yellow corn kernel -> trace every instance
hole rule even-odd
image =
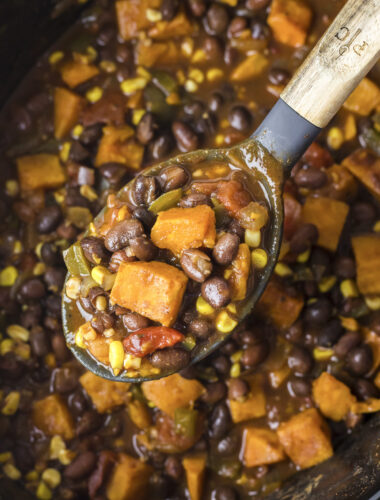
[[[94,103],[98,101],[102,98],[103,94],[103,90],[101,87],[97,86],[95,86],[87,91],[86,94],[86,98],[89,102]]]
[[[5,397],[4,402],[3,409],[2,407],[1,413],[4,415],[14,415],[17,411],[19,406],[20,398],[20,393],[16,391],[12,391]]]
[[[281,277],[286,277],[292,275],[292,271],[290,267],[287,264],[280,262],[278,263],[277,263],[274,269],[275,274],[276,274]]]
[[[15,341],[11,339],[5,339],[1,341],[0,348],[0,354],[3,356],[9,352],[12,352],[14,348],[15,344]]]
[[[53,495],[51,490],[44,481],[40,481],[37,488],[36,493],[36,497],[40,500],[51,500],[51,499]]]
[[[334,353],[333,349],[326,349],[319,347],[313,349],[313,356],[316,361],[326,361],[330,359],[333,355]]]
[[[73,300],[77,300],[78,299],[80,295],[81,283],[81,278],[76,276],[72,276],[74,277],[69,278],[66,283],[65,292],[67,296],[68,297]]]
[[[45,365],[49,368],[52,369],[54,369],[57,365],[55,357],[53,353],[48,353],[44,358]]]
[[[336,150],[340,149],[343,144],[344,140],[344,136],[343,133],[341,129],[337,127],[331,127],[328,132],[327,135],[327,143],[330,148]]]
[[[62,144],[59,154],[60,158],[63,163],[67,162],[67,161],[69,157],[71,147],[71,143],[70,142],[66,142]]]
[[[222,146],[224,144],[225,136],[222,134],[217,134],[215,137],[215,145],[218,146]]]
[[[254,268],[261,269],[265,268],[268,262],[268,258],[267,254],[265,250],[260,248],[257,248],[251,252],[251,258],[252,264]]]
[[[104,329],[103,336],[107,338],[111,338],[111,337],[115,336],[116,332],[113,328],[110,328],[105,330]]]
[[[214,313],[214,308],[204,300],[202,296],[199,296],[196,302],[196,308],[199,314],[204,315],[210,315]]]
[[[143,117],[145,113],[145,110],[143,109],[134,109],[132,115],[132,122],[136,127]]]
[[[58,459],[62,465],[69,465],[72,461],[75,458],[76,454],[74,451],[66,449],[64,449],[59,452],[59,454]]]
[[[3,471],[5,475],[9,478],[13,480],[19,480],[21,477],[21,473],[14,465],[10,463],[6,463],[3,467]]]
[[[240,363],[236,362],[237,363],[233,363],[230,370],[230,377],[232,378],[236,378],[240,376],[241,370]]]
[[[0,273],[0,286],[4,286],[8,287],[12,286],[15,282],[18,276],[18,270],[13,266],[6,266]]]
[[[217,80],[221,79],[224,77],[224,73],[222,69],[218,68],[212,68],[208,70],[206,74],[206,77],[209,82],[213,82]]]
[[[126,354],[124,358],[124,362],[123,363],[124,369],[128,370],[129,369],[139,369],[141,365],[142,361],[142,358],[139,358],[134,356],[130,354]]]
[[[367,306],[370,310],[375,311],[380,310],[380,296],[366,296],[365,298],[365,302]]]
[[[37,470],[30,470],[25,476],[26,481],[30,482],[34,482],[38,480],[39,478],[39,474]]]
[[[198,63],[203,62],[207,60],[207,56],[205,50],[201,49],[197,49],[194,53],[191,59],[192,62],[194,63]]]
[[[191,68],[193,69],[190,69],[188,74],[189,78],[199,84],[203,82],[204,80],[204,75],[202,71],[200,69],[196,68]]]
[[[81,329],[79,328],[75,335],[75,344],[79,347],[85,349],[86,347],[86,345],[84,341],[84,336],[83,331],[79,330]]]
[[[181,46],[181,50],[184,56],[190,57],[192,55],[194,48],[194,41],[192,38],[188,37],[186,37],[182,43]]]
[[[123,93],[127,95],[131,94],[137,91],[137,90],[141,90],[145,88],[148,82],[148,79],[143,77],[136,77],[134,78],[128,79],[123,81],[120,85],[120,87]]]
[[[374,224],[373,229],[373,231],[377,233],[379,233],[380,231],[380,221],[378,221]]]
[[[223,333],[230,333],[238,324],[238,322],[230,316],[227,312],[228,311],[221,311],[217,316],[215,322],[215,323],[217,330]]]
[[[354,280],[350,279],[346,279],[341,282],[340,286],[340,290],[342,294],[345,298],[355,297],[359,297],[359,292],[356,284]]]
[[[65,192],[62,188],[61,190],[56,190],[54,193],[54,197],[56,202],[60,205],[62,205],[65,199]]]
[[[13,351],[16,355],[25,360],[26,360],[30,359],[31,355],[31,349],[30,345],[24,342],[23,342],[18,341],[15,345]]]
[[[5,463],[11,461],[13,457],[11,452],[2,452],[4,453],[0,453],[0,463]]]
[[[146,18],[149,22],[154,23],[158,22],[158,21],[162,20],[162,13],[158,10],[150,8],[147,8],[146,11]]]
[[[136,74],[140,77],[144,78],[149,81],[152,79],[152,75],[151,74],[146,68],[142,66],[138,66],[136,70]]]
[[[61,483],[61,476],[60,472],[56,469],[52,468],[48,468],[42,473],[41,478],[49,487],[54,489],[55,488]]]
[[[13,247],[13,252],[14,254],[18,254],[22,253],[23,250],[23,246],[21,241],[20,240],[16,240]]]
[[[72,132],[71,134],[74,139],[79,139],[79,138],[83,132],[84,128],[81,124],[77,124],[72,130]]]
[[[238,0],[219,0],[220,2],[230,6],[232,7],[236,7],[236,6],[238,2]]]
[[[310,248],[305,251],[297,256],[297,262],[302,263],[306,263],[309,259],[311,252]]]
[[[85,184],[80,187],[80,194],[91,202],[96,200],[98,197],[98,196],[95,190],[90,186]]]
[[[193,80],[189,79],[188,78],[185,82],[184,86],[187,92],[192,93],[196,92],[198,89],[199,88],[197,83]]]
[[[51,439],[49,449],[49,455],[50,459],[54,460],[59,458],[59,455],[61,451],[66,449],[66,445],[61,436],[57,435],[54,435]]]
[[[108,304],[107,301],[106,297],[102,295],[101,295],[97,297],[95,301],[95,305],[96,309],[100,311],[104,311],[107,307]]]
[[[234,363],[239,362],[243,354],[243,352],[242,350],[238,350],[230,356],[230,359],[232,363]]]
[[[116,71],[117,67],[115,63],[112,61],[104,60],[102,61],[101,61],[99,65],[100,69],[104,71],[106,73],[112,73]]]
[[[185,340],[183,342],[184,348],[185,346],[188,350],[192,350],[195,347],[196,343],[195,337],[191,335],[187,335],[185,338]]]
[[[91,272],[91,276],[94,281],[98,284],[105,290],[107,291],[111,289],[114,283],[116,276],[116,274],[114,274],[108,271],[108,269],[103,266],[98,265],[94,267]]]
[[[20,340],[26,342],[29,340],[30,334],[28,330],[20,325],[14,324],[12,324],[7,327],[6,331],[8,336],[14,340]]]
[[[117,341],[112,341],[109,345],[109,361],[112,369],[115,375],[119,374],[123,367],[124,357],[124,350],[123,345],[121,341],[115,340]]]
[[[96,331],[90,326],[92,325],[88,325],[88,326],[84,332],[83,333],[83,339],[86,341],[92,341],[96,339],[97,335]]]
[[[229,312],[235,315],[237,314],[237,310],[236,305],[235,303],[230,303],[226,308]]]
[[[61,51],[54,51],[49,57],[49,63],[52,65],[56,64],[58,62],[63,59],[64,55],[65,54]]]
[[[38,276],[39,276],[43,275],[46,270],[46,266],[43,262],[40,262],[36,263],[33,269],[33,275]]]
[[[90,46],[89,45],[86,49],[86,51],[88,55],[89,58],[89,62],[94,62],[98,56],[98,52],[97,51],[94,47]]]
[[[351,331],[358,331],[360,328],[360,326],[358,322],[355,318],[345,317],[341,316],[340,319],[342,325],[344,329]]]
[[[256,248],[260,245],[261,241],[261,233],[259,230],[255,231],[248,229],[246,229],[244,238],[247,245],[252,248]]]
[[[18,180],[10,179],[8,180],[7,180],[5,184],[6,190],[7,195],[11,197],[16,197],[19,192],[19,185],[17,181]]]
[[[181,100],[180,95],[176,92],[172,92],[167,96],[165,100],[168,105],[177,105],[181,104]]]
[[[336,276],[327,276],[323,278],[322,278],[318,285],[318,288],[321,293],[325,293],[331,290],[335,284],[337,280]]]

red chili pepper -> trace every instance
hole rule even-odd
[[[138,357],[143,357],[154,352],[158,349],[161,349],[172,346],[184,340],[184,335],[178,331],[174,329],[162,326],[150,327],[139,330],[131,334],[123,340],[124,350],[128,353]]]

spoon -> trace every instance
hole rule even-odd
[[[192,165],[202,162],[213,161],[237,165],[264,187],[270,211],[269,236],[265,245],[268,251],[268,264],[256,282],[252,293],[238,312],[238,318],[241,322],[251,311],[263,292],[276,264],[281,243],[283,218],[282,191],[284,181],[290,174],[291,168],[340,108],[346,99],[376,62],[380,54],[380,5],[378,0],[348,0],[336,18],[295,74],[268,115],[249,139],[231,148],[202,150],[187,153],[145,169],[141,175],[156,175],[168,166],[179,165]],[[128,377],[128,371],[115,376],[108,367],[98,362],[88,351],[77,346],[74,341],[73,314],[73,303],[63,295],[62,304],[63,328],[67,343],[78,360],[89,370],[97,375],[110,380],[128,382],[140,382],[170,375],[174,370],[164,370],[158,375]],[[191,363],[196,363],[218,348],[229,335],[214,334],[192,350]],[[129,184],[120,190],[116,197],[124,200]]]

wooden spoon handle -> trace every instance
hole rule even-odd
[[[282,100],[300,115],[314,125],[321,128],[325,127],[360,81],[376,62],[380,55],[380,0],[348,0],[343,8],[323,36],[297,71],[281,95]]]

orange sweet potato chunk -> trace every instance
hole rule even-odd
[[[344,108],[345,108],[362,116],[367,116],[375,109],[380,105],[380,88],[373,82],[368,78],[364,78],[355,89],[349,97],[344,104]]]
[[[229,399],[229,404],[231,416],[234,423],[237,423],[255,418],[259,418],[266,415],[266,398],[263,387],[263,381],[260,374],[249,377],[246,379],[250,387],[250,392],[247,397],[241,400],[239,399]]]
[[[356,236],[352,238],[352,245],[354,252],[356,262],[357,282],[359,289],[362,294],[380,294],[380,236],[373,234],[365,234],[367,235]]]
[[[143,40],[137,44],[136,50],[137,62],[138,64],[149,68],[161,63],[166,65],[175,64],[183,57],[178,44],[173,41],[157,42],[149,43]]]
[[[122,263],[117,273],[114,285],[111,292],[111,298],[114,303],[138,313],[165,326],[171,326],[176,320],[182,301],[188,279],[182,271],[166,263],[153,261],[149,262],[142,262]]]
[[[275,432],[268,429],[260,428],[250,427],[245,430],[243,442],[244,442],[244,465],[247,467],[252,467],[270,464],[280,462],[286,458],[282,447]]]
[[[220,203],[222,203],[228,212],[236,216],[241,209],[245,207],[251,202],[252,198],[250,194],[239,181],[233,180],[227,181],[222,181],[217,184],[217,197]]]
[[[170,21],[158,21],[149,31],[149,37],[153,39],[164,40],[176,37],[183,36],[187,36],[192,34],[194,30],[194,25],[190,22],[188,18],[184,12],[180,12]]]
[[[54,92],[54,120],[55,136],[57,139],[61,139],[66,136],[77,122],[82,107],[83,101],[80,96],[62,87],[57,87]]]
[[[89,64],[85,64],[78,62],[74,61],[70,61],[65,63],[61,66],[60,71],[62,79],[70,88],[74,88],[90,79],[99,74],[99,69],[94,65]]]
[[[48,436],[59,435],[63,438],[68,440],[74,438],[74,423],[71,415],[65,403],[60,396],[56,394],[52,394],[34,403],[32,418],[35,426]]]
[[[307,33],[311,23],[312,16],[312,12],[309,6],[302,0],[272,0],[270,11],[268,18],[268,24],[272,29],[274,38],[279,42],[294,47],[299,47],[305,44]]]
[[[21,190],[25,191],[29,190],[46,189],[53,189],[59,187],[65,182],[66,178],[64,171],[60,163],[58,156],[50,154],[39,154],[20,157],[16,160]]]
[[[207,205],[201,205],[191,208],[173,208],[159,213],[157,220],[151,231],[151,237],[154,244],[160,248],[170,250],[175,254],[179,254],[186,249],[203,247],[212,248],[215,244],[216,233],[215,224],[215,215],[213,210]]]
[[[132,128],[126,125],[121,127],[107,126],[103,128],[103,135],[100,141],[97,154],[95,161],[95,166],[100,166],[105,163],[112,162],[120,163],[134,169],[139,169],[143,160],[144,148],[132,137],[134,133]]]
[[[231,74],[231,80],[235,82],[244,82],[260,77],[269,65],[269,60],[262,54],[258,52],[253,54],[246,57],[243,61],[238,64]]]
[[[331,443],[330,432],[327,424],[314,407],[297,414],[290,418],[287,422],[281,423],[277,430],[277,434],[285,452],[296,465],[303,469],[310,467],[325,460],[333,455],[333,449]]]
[[[229,267],[225,272],[225,276],[228,280],[231,291],[231,299],[237,301],[242,300],[246,297],[247,291],[247,283],[250,271],[251,257],[249,248],[247,244],[243,243],[239,245],[238,253]]]
[[[146,398],[150,401],[162,411],[174,418],[175,410],[179,408],[190,408],[196,400],[203,394],[205,390],[202,384],[195,379],[185,379],[176,373],[167,377],[142,383],[142,390]]]
[[[379,411],[380,411],[380,399],[378,398],[369,398],[364,401],[360,402],[356,401],[352,406],[351,408],[351,412],[355,414],[371,413],[375,413]]]
[[[160,0],[120,0],[115,3],[117,21],[120,35],[123,40],[129,40],[137,36],[140,30],[146,29],[151,25],[146,16],[146,12],[148,8],[156,8],[160,6]]]
[[[99,377],[91,372],[86,372],[81,376],[79,380],[82,386],[85,390],[99,413],[105,413],[110,411],[117,407],[126,404],[128,397],[128,391],[130,384],[122,382],[115,382]]]
[[[337,248],[342,230],[346,220],[349,210],[349,206],[345,203],[341,201],[324,197],[313,198],[308,196],[302,210],[302,218],[305,223],[311,223],[315,225],[319,231],[319,235],[317,244],[326,249],[335,252]]]
[[[355,177],[361,181],[368,190],[372,193],[375,198],[380,201],[380,159],[372,151],[365,149],[359,149],[344,159],[342,165],[350,171]]]
[[[186,475],[187,486],[190,496],[190,500],[202,500],[203,488],[204,484],[204,480],[206,465],[206,453],[201,453],[203,454],[199,454],[188,456],[183,458],[182,462]]]
[[[120,453],[118,456],[116,464],[112,471],[106,487],[107,500],[134,500],[139,499],[143,500],[147,498],[149,483],[149,478],[153,472],[153,468],[141,460],[135,458],[126,454]]]
[[[356,399],[350,392],[350,388],[338,380],[333,376],[326,372],[323,372],[313,383],[313,399],[323,415],[335,421],[339,421],[345,418]]]

